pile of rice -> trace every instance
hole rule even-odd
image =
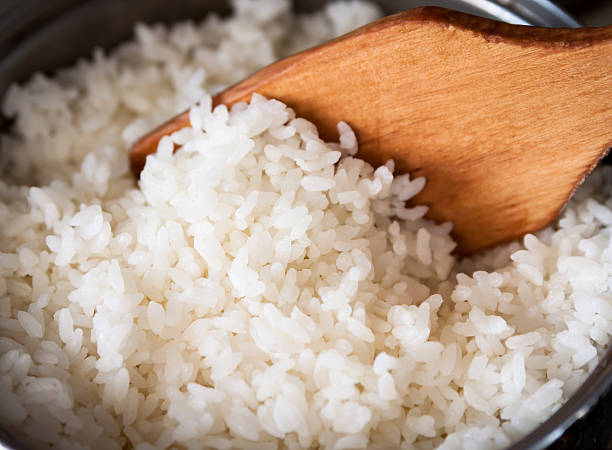
[[[0,187],[0,424],[35,449],[52,445],[73,449],[276,448],[501,448],[521,437],[550,416],[585,379],[610,341],[612,330],[612,225],[611,174],[600,169],[576,195],[555,227],[457,265],[452,255],[451,224],[435,224],[423,219],[427,207],[404,208],[405,201],[423,189],[425,180],[393,175],[393,162],[376,169],[354,157],[358,145],[349,125],[339,123],[340,143],[323,143],[315,127],[278,101],[255,96],[251,103],[212,109],[209,94],[284,55],[375,19],[381,12],[364,2],[334,3],[314,15],[294,17],[285,1],[239,0],[230,19],[210,17],[198,25],[183,23],[170,28],[137,26],[135,39],[107,56],[101,52],[50,79],[37,75],[24,87],[13,86],[5,100],[4,113],[17,118],[12,136],[2,137],[4,177]],[[127,148],[136,137],[194,102],[190,127],[162,140],[156,155],[149,158],[137,187],[128,171]],[[174,143],[182,148],[173,156]]]

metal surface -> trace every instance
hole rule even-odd
[[[529,19],[531,23],[538,24],[549,27],[561,27],[565,26],[574,27],[580,27],[580,23],[560,8],[553,3],[547,0],[507,0],[500,2],[513,11],[522,17]]]
[[[96,45],[109,48],[130,36],[133,25],[136,21],[153,22],[160,21],[169,22],[191,18],[199,18],[209,11],[216,11],[223,14],[228,12],[227,2],[220,0],[185,0],[169,3],[165,0],[3,0],[0,4],[0,97],[12,82],[23,81],[36,71],[41,70],[48,73],[81,57],[88,56]],[[547,0],[501,0],[496,2],[487,0],[441,0],[424,1],[406,0],[402,1],[378,0],[381,7],[388,13],[425,5],[441,6],[516,24],[556,27],[578,27],[579,23],[559,8]],[[559,437],[575,421],[584,415],[612,384],[612,352],[608,350],[593,373],[572,397],[548,420],[530,434],[512,446],[510,450],[537,450],[545,448]],[[0,448],[13,449],[22,448],[5,432],[0,429]],[[306,2],[295,0],[299,10],[312,10],[321,7],[325,0],[314,0]]]
[[[441,6],[514,24],[523,25],[532,25],[546,27],[580,27],[579,23],[559,7],[547,0],[502,0],[498,1],[484,0],[441,0],[421,1],[409,0],[402,3],[405,9],[420,6]]]

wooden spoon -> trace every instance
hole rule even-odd
[[[345,119],[357,133],[360,156],[376,166],[394,158],[399,171],[427,177],[426,187],[413,203],[430,205],[428,217],[437,221],[452,221],[460,252],[466,254],[542,229],[555,219],[573,192],[612,145],[612,26],[587,29],[549,29],[511,25],[429,6],[389,16],[322,45],[277,62],[213,97],[214,104],[231,104],[249,100],[253,92],[285,102],[301,116],[313,121],[325,139],[337,138],[336,123]],[[135,142],[130,155],[132,168],[136,176],[144,166],[146,155],[154,152],[161,137],[190,125],[186,111]]]

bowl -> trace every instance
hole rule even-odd
[[[12,82],[23,82],[36,71],[51,73],[57,68],[89,55],[95,46],[111,48],[119,42],[130,37],[134,24],[138,21],[150,23],[161,21],[169,23],[190,18],[195,19],[203,17],[207,12],[214,11],[223,15],[229,12],[228,4],[222,0],[186,0],[170,3],[164,0],[58,0],[51,2],[40,0],[5,0],[0,7],[0,98]],[[498,2],[486,0],[441,0],[437,1],[399,0],[379,0],[377,2],[387,14],[424,5],[441,6],[516,24],[556,27],[579,27],[578,22],[548,0],[525,0],[518,6],[513,2]],[[567,402],[544,423],[509,448],[513,450],[543,449],[559,438],[574,422],[583,417],[612,385],[612,348],[603,355],[595,370]],[[18,449],[24,448],[9,434],[0,428],[0,447]],[[299,1],[298,10],[308,11],[320,8],[325,0]],[[10,122],[3,117],[0,124],[3,129]]]

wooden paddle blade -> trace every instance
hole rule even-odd
[[[344,119],[357,133],[360,146],[359,155],[376,166],[393,158],[399,171],[427,177],[427,185],[413,202],[430,205],[429,219],[455,222],[454,233],[462,253],[473,252],[542,228],[552,222],[575,189],[612,144],[612,27],[593,29],[546,29],[510,25],[438,8],[422,8],[387,17],[330,42],[275,63],[216,96],[214,102],[228,104],[248,100],[253,92],[285,102],[300,116],[313,121],[326,139],[336,138],[335,124]],[[154,151],[161,134],[182,128],[187,123],[184,115],[132,149],[132,161]]]

